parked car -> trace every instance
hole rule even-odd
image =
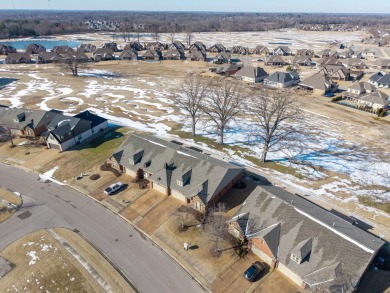
[[[115,183],[109,186],[104,190],[105,194],[110,195],[121,189],[123,187],[123,183],[122,182],[119,182]]]
[[[258,261],[256,261],[245,271],[244,276],[247,280],[251,282],[255,281],[256,278],[265,268],[264,264]]]

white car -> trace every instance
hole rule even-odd
[[[123,183],[122,182],[119,182],[115,183],[109,186],[104,190],[105,194],[110,195],[121,189],[123,187]]]

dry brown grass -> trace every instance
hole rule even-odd
[[[5,200],[6,202],[14,204],[18,206],[22,204],[22,202],[21,198],[10,191],[0,187],[0,209],[3,208],[4,208],[4,206],[1,202],[1,200]],[[6,220],[10,217],[15,213],[15,211],[9,210],[4,210],[0,211],[0,223]]]
[[[135,292],[132,288],[126,281],[107,261],[107,260],[88,243],[77,234],[67,229],[58,228],[54,230],[65,239],[77,252],[81,254],[86,261],[94,267],[99,274],[110,286],[114,292]]]
[[[0,280],[0,285],[2,292],[13,291],[44,292],[47,290],[51,292],[104,292],[98,284],[84,268],[79,264],[77,260],[66,251],[61,246],[47,231],[42,230],[30,234],[18,240],[6,248],[1,252],[1,256],[15,265],[15,268]],[[35,264],[27,253],[32,253],[34,251],[37,258]]]

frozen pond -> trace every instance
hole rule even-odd
[[[56,46],[68,46],[74,48],[80,45],[80,42],[75,41],[59,40],[55,40],[35,39],[30,39],[26,40],[22,40],[8,41],[0,40],[0,44],[11,46],[17,49],[22,51],[26,49],[30,44],[38,44],[43,45],[46,49],[50,50],[54,48]]]

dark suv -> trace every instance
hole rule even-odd
[[[256,277],[265,269],[265,265],[258,261],[256,261],[245,271],[244,276],[245,278],[251,282],[255,281]]]

